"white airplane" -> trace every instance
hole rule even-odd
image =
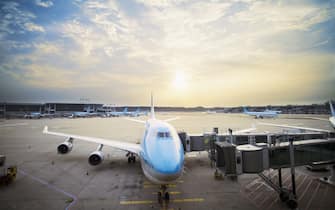
[[[248,115],[253,116],[256,118],[266,118],[264,117],[270,118],[277,117],[280,112],[281,114],[281,111],[271,110],[266,109],[265,111],[261,112],[252,111],[248,111],[246,107],[243,107],[243,113]]]
[[[26,114],[25,113],[24,118],[31,119],[40,119],[43,115],[39,112],[32,112],[28,114]]]
[[[84,112],[73,112],[70,116],[70,118],[83,118],[97,116],[98,114],[94,112],[90,112],[86,111]]]
[[[123,114],[122,112],[123,116],[136,117],[142,116],[143,115],[147,115],[147,112],[144,112],[140,111],[140,108],[138,108],[134,111],[128,111],[128,108],[126,107],[123,112]]]
[[[166,190],[169,183],[173,183],[182,175],[184,163],[184,151],[182,143],[175,128],[166,122],[177,118],[170,119],[162,121],[155,118],[155,115],[152,95],[151,98],[151,118],[146,121],[136,120],[131,120],[145,124],[145,133],[141,144],[138,144],[125,142],[106,139],[83,136],[49,131],[46,125],[42,133],[46,134],[64,137],[66,138],[65,142],[59,145],[57,149],[59,154],[65,154],[71,152],[73,145],[73,140],[80,140],[99,144],[97,150],[91,153],[88,160],[91,165],[98,165],[103,161],[104,157],[102,150],[103,146],[109,146],[129,152],[128,153],[128,162],[135,162],[135,155],[139,157],[144,175],[153,183],[161,185],[161,189],[158,193],[158,198],[160,202],[163,200],[169,200],[170,196]]]
[[[126,116],[127,112],[128,112],[126,107],[125,109],[124,107],[124,110],[120,112],[120,111],[114,111],[106,112],[106,115],[109,117],[115,117]],[[115,108],[113,109],[115,110]]]
[[[143,115],[147,115],[147,111],[140,111],[140,108],[137,108],[136,111],[132,112],[127,112],[127,114],[125,115],[133,117],[138,117]]]
[[[327,133],[333,132],[333,131],[322,129],[306,127],[297,126],[287,125],[280,124],[264,123],[260,123],[258,124],[272,126],[276,127],[289,128],[302,130],[313,131]],[[333,128],[335,129],[335,113],[334,108],[331,102],[331,101],[329,102],[331,113],[331,115],[328,120]],[[323,120],[323,121],[326,120],[327,122],[327,119],[317,118],[308,118],[310,119]]]

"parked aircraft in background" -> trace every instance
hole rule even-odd
[[[127,108],[124,108],[124,110],[120,112],[121,111],[115,111],[115,109],[114,107],[114,111],[106,112],[106,116],[109,117],[115,117],[126,116],[127,110]]]
[[[138,108],[134,111],[128,111],[128,109],[126,106],[122,112],[114,111],[110,112],[106,112],[106,116],[109,117],[119,117],[123,116],[134,117],[138,117],[143,115],[147,115],[147,111],[140,111],[140,108]]]
[[[217,112],[213,110],[207,110],[203,113],[208,114],[216,114]]]
[[[24,118],[31,119],[40,119],[42,116],[43,115],[39,112],[32,112],[28,114],[26,114],[25,113]]]
[[[134,117],[138,117],[143,115],[147,115],[148,114],[147,111],[140,111],[140,108],[137,108],[136,111],[131,112],[130,110],[130,112],[126,112],[126,116]]]
[[[248,115],[253,116],[256,118],[271,118],[278,117],[278,114],[282,112],[281,111],[271,110],[266,109],[266,110],[261,112],[257,111],[248,111],[246,107],[243,107],[243,113]]]
[[[68,117],[73,118],[81,118],[92,117],[97,116],[97,113],[93,112],[89,112],[88,111],[84,112],[74,112]]]
[[[286,125],[281,124],[265,123],[260,123],[258,124],[272,126],[277,127],[288,128],[295,129],[311,131],[322,132],[328,133],[333,131],[328,130],[315,128],[305,127],[298,126]],[[335,111],[331,101],[329,103],[331,114],[331,115],[328,120],[327,119],[317,118],[309,118],[312,119],[326,121],[330,121],[329,122],[334,129],[335,129]]]

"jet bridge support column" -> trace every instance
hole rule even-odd
[[[296,195],[295,178],[295,168],[294,153],[293,140],[291,137],[289,140],[290,145],[289,149],[290,151],[290,155],[291,175],[292,187],[292,191],[295,197]]]
[[[279,186],[282,190],[282,179],[281,168],[279,168],[278,171],[278,178]]]
[[[291,174],[292,190],[292,194],[289,195],[289,200],[287,201],[287,205],[292,209],[296,209],[298,204],[297,205],[296,196],[297,198],[296,193],[295,176],[295,166],[294,153],[293,138],[289,138],[289,150],[290,156]]]

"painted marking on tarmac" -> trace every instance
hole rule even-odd
[[[150,204],[157,203],[157,201],[155,200],[136,200],[132,201],[131,200],[127,201],[120,201],[120,205],[137,205]],[[190,203],[192,202],[197,203],[202,202],[206,199],[200,198],[186,198],[182,199],[174,199],[169,201],[172,203]]]
[[[146,184],[142,186],[144,187],[142,188],[151,188],[158,187],[161,185],[150,184]],[[176,184],[168,184],[167,187],[170,188],[175,188],[176,186]]]
[[[152,204],[155,202],[151,200],[139,200],[137,201],[120,201],[120,204],[123,205],[129,205],[144,204]]]
[[[174,195],[181,194],[181,192],[175,191],[170,191],[169,193],[170,195]],[[157,194],[157,192],[153,192],[152,194]]]
[[[120,205],[135,205],[152,204],[157,203],[157,201],[149,200],[130,200],[126,201],[120,201]],[[202,202],[205,200],[202,198],[188,198],[186,199],[174,199],[169,202],[174,203],[183,203],[198,202]]]
[[[54,185],[49,184],[48,182],[42,179],[27,173],[27,172],[24,171],[20,169],[17,171],[25,176],[27,176],[37,182],[38,182],[43,185],[47,186],[47,187],[65,195],[69,197],[71,197],[72,201],[71,200],[68,200],[72,202],[68,203],[70,204],[66,206],[65,210],[71,209],[69,208],[74,205],[77,201],[78,200],[76,196],[59,188]]]
[[[175,199],[170,202],[172,202],[176,203],[191,202],[202,202],[205,200],[202,198],[189,198],[187,199]]]
[[[0,127],[10,127],[23,125],[27,125],[27,123],[16,123],[12,124],[4,124],[0,125]]]

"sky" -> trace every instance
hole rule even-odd
[[[323,103],[330,99],[335,99],[335,1],[323,0],[296,1],[212,0],[87,0],[29,0],[11,1],[1,0],[0,8],[0,101],[7,102],[79,102],[104,103],[120,105],[149,105],[151,92],[153,92],[156,104],[162,106],[220,106],[302,104]]]

